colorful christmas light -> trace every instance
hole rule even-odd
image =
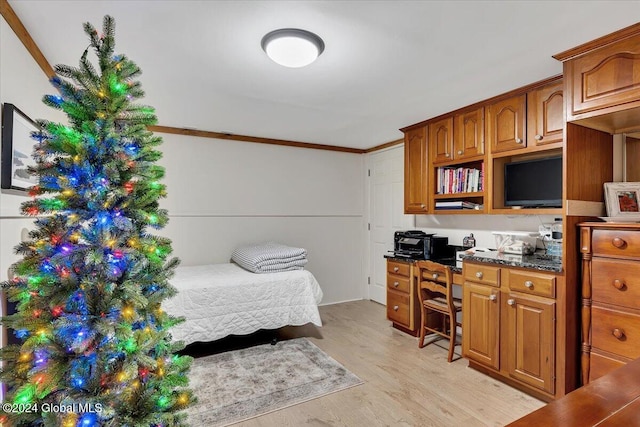
[[[32,135],[37,143],[34,153],[39,184],[28,191],[33,198],[22,205],[24,215],[37,217],[32,239],[17,248],[23,259],[14,265],[15,277],[4,285],[9,299],[17,304],[17,312],[4,320],[21,343],[2,357],[9,367],[2,372],[0,380],[9,386],[6,401],[17,403],[72,403],[109,402],[104,420],[101,412],[48,413],[46,423],[43,414],[0,413],[0,417],[13,425],[59,425],[67,427],[88,427],[106,425],[139,425],[129,418],[134,407],[142,420],[153,419],[158,426],[184,426],[184,419],[175,415],[194,400],[185,380],[191,358],[173,354],[180,347],[172,345],[165,329],[177,321],[162,311],[159,302],[166,294],[168,272],[177,265],[177,260],[168,259],[172,249],[167,240],[149,234],[146,227],[161,228],[167,221],[167,214],[159,209],[157,200],[167,192],[160,180],[164,174],[163,169],[152,162],[161,154],[154,148],[160,141],[144,128],[156,122],[154,109],[133,104],[143,93],[139,84],[133,80],[141,71],[125,55],[114,55],[113,20],[105,16],[104,35],[101,39],[90,23],[85,26],[99,69],[90,63],[86,53],[80,58],[80,66],[72,72],[62,66],[50,81],[60,94],[44,96],[43,102],[68,114],[68,124],[43,122],[43,130]]]

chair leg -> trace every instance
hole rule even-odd
[[[449,337],[450,342],[448,356],[448,363],[452,362],[454,351],[456,339],[456,322],[455,317],[456,313],[454,312],[448,315],[450,328]]]
[[[427,314],[425,309],[423,305],[421,308],[420,333],[418,347],[421,348],[425,347],[424,346],[425,332],[425,326]]]

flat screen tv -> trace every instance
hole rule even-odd
[[[504,167],[504,189],[505,207],[519,206],[527,208],[544,207],[562,207],[562,156],[506,163]]]

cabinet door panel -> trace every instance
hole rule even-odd
[[[499,366],[499,334],[500,294],[499,290],[493,287],[469,282],[465,282],[463,293],[463,332],[462,336],[463,346],[463,356],[498,370]]]
[[[456,115],[454,119],[454,141],[453,158],[460,159],[481,155],[484,153],[484,107],[479,109],[469,112]]]
[[[453,141],[453,117],[449,117],[429,125],[429,137],[432,156],[432,162],[435,163],[452,160],[452,156],[451,152]]]
[[[532,297],[523,297],[510,293],[506,302],[507,340],[507,370],[512,377],[530,385],[553,394],[555,389],[554,373],[555,349],[555,301]]]
[[[621,41],[614,43],[572,60],[570,70],[568,74],[569,84],[572,90],[571,101],[571,112],[576,115],[600,109],[618,106],[623,110],[625,103],[637,101],[640,97],[640,36],[634,36]]]
[[[529,93],[527,96],[528,107],[527,108],[528,117],[527,128],[527,141],[529,145],[545,145],[562,141],[563,137],[564,119],[564,111],[563,88],[562,82],[558,82],[543,87]]]
[[[526,147],[525,135],[526,117],[525,113],[526,109],[526,95],[521,95],[516,97],[503,100],[489,106],[487,114],[487,118],[488,136],[492,152],[499,152],[522,148]]]
[[[409,214],[416,213],[424,213],[428,210],[427,199],[427,164],[428,160],[426,127],[421,127],[408,131],[405,135],[405,190],[404,195],[405,213]]]

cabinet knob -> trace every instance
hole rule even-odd
[[[513,299],[508,299],[507,302],[508,305],[513,306],[515,305],[515,300]]]
[[[543,138],[543,136],[539,134],[536,134],[535,137],[536,140],[541,141]]]
[[[397,288],[399,286],[399,282],[395,281],[393,284],[393,286]]]
[[[625,337],[625,333],[624,330],[618,328],[614,328],[612,332],[613,336],[620,340],[624,338]]]
[[[461,151],[460,149],[457,153],[458,155],[462,155],[463,153],[462,149]]]
[[[398,311],[399,307],[400,306],[396,305],[394,307],[393,305],[393,310],[396,311]]]
[[[526,288],[531,289],[533,286],[533,282],[531,281],[525,281],[524,283],[525,287],[528,287]]]
[[[399,270],[399,269],[397,266],[393,268],[394,273],[395,272],[398,272]]]
[[[446,157],[450,157],[450,154],[449,153],[445,153],[444,157],[445,156]]]
[[[617,237],[616,237],[612,239],[612,245],[617,248],[622,248],[626,245],[626,241],[624,239]]]
[[[522,144],[523,142],[524,141],[520,138],[516,138],[515,141],[517,144]]]
[[[616,289],[620,290],[623,290],[626,286],[625,282],[623,280],[616,279],[613,281],[613,285]]]
[[[480,279],[483,277],[483,273],[480,271],[479,271],[475,273],[475,276]]]
[[[433,273],[432,276],[432,277],[435,281],[438,277],[438,274],[437,273]]]
[[[497,300],[497,296],[496,294],[492,294],[489,296],[489,300],[491,301],[495,301]]]
[[[421,204],[421,208],[424,209],[426,207],[425,204]]]

